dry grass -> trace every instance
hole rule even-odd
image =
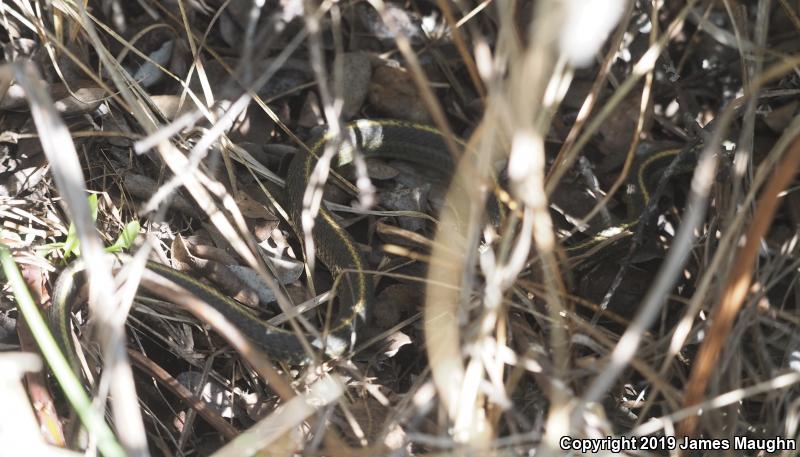
[[[55,273],[69,261],[60,247],[73,224],[89,277],[90,326],[83,333],[85,363],[96,376],[92,394],[128,454],[167,455],[361,455],[564,455],[564,437],[609,447],[627,437],[652,437],[659,455],[686,439],[716,439],[733,446],[735,437],[796,440],[800,421],[797,258],[800,201],[794,193],[800,131],[797,41],[800,25],[796,7],[787,2],[554,2],[291,2],[258,6],[245,1],[187,0],[17,2],[1,2],[6,62],[0,74],[0,201],[1,241],[10,247],[36,297],[44,304]],[[331,282],[322,269],[301,280],[300,249],[313,250],[309,229],[297,240],[275,195],[286,160],[320,124],[335,134],[356,118],[397,117],[436,126],[459,161],[452,187],[426,187],[428,176],[416,169],[413,182],[359,158],[351,171],[336,170],[333,147],[320,160],[304,217],[311,222],[321,203],[323,183],[355,176],[350,191],[330,205],[357,237],[378,283],[378,320],[347,356],[296,368],[267,358],[215,313],[199,321],[154,298],[133,297],[148,258],[171,261],[197,257],[248,268],[248,275],[273,292],[279,320],[301,334],[324,316]],[[644,153],[669,149],[696,151],[691,174],[663,178],[642,222],[603,244],[585,242],[625,217]],[[126,269],[114,279],[109,247],[132,219],[143,224]],[[39,413],[40,424],[53,424],[70,416],[59,391],[48,399],[43,379],[27,381],[35,404],[54,402],[58,409]],[[422,206],[389,207],[386,197],[409,189],[423,193]],[[3,347],[34,351],[23,329]],[[166,285],[175,302],[191,309],[197,300]],[[13,300],[4,289],[2,317],[13,316]],[[87,191],[99,195],[96,222],[87,203]],[[441,203],[440,214],[425,215],[429,200]]]

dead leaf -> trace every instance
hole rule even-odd
[[[385,66],[381,66],[374,70],[370,86],[369,99],[370,104],[383,115],[388,117],[422,123],[431,123],[430,117],[425,109],[421,98],[411,76],[404,69]]]

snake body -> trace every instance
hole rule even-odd
[[[353,346],[357,324],[364,320],[373,296],[372,282],[365,272],[367,261],[350,235],[339,224],[331,212],[322,205],[313,226],[312,235],[317,257],[339,281],[336,293],[339,302],[337,315],[331,321],[322,340],[311,340],[312,345],[322,349],[331,357],[340,356]],[[377,157],[408,161],[436,170],[445,176],[451,176],[454,165],[441,134],[432,127],[394,120],[359,120],[346,125],[343,130],[343,140],[336,151],[337,165],[342,166],[352,162],[355,149],[366,157]],[[294,364],[307,363],[310,359],[296,333],[265,324],[257,315],[217,290],[181,272],[161,264],[148,262],[147,269],[180,286],[224,315],[250,340],[275,359]],[[303,210],[303,197],[316,164],[326,147],[332,143],[333,136],[326,132],[312,142],[308,150],[297,153],[289,167],[283,201],[290,223],[298,237],[302,240],[301,218]],[[83,269],[80,262],[74,262],[60,274],[53,291],[53,305],[48,315],[56,338],[73,361],[75,360],[70,327],[71,312],[81,280],[78,273]],[[639,162],[632,175],[631,183],[639,188],[640,206],[647,204],[651,197],[648,173],[667,159],[675,158],[679,150],[669,150],[654,154],[651,159]],[[156,296],[160,294],[144,280],[140,286]],[[628,228],[637,223],[635,219],[620,225]]]
[[[349,233],[340,226],[332,214],[322,204],[312,230],[316,258],[320,259],[335,278],[339,278],[340,284],[336,291],[340,310],[330,329],[329,345],[337,355],[353,343],[357,321],[364,321],[373,295],[372,281],[364,272],[367,268],[367,262]],[[441,134],[433,128],[400,121],[386,120],[380,121],[361,120],[348,124],[343,131],[343,137],[336,152],[337,166],[351,164],[357,151],[365,157],[375,157],[408,161],[420,165],[435,168],[442,176],[452,175],[453,163]],[[330,133],[325,133],[313,143],[309,151],[301,154],[292,161],[286,179],[286,203],[290,222],[298,238],[303,240],[303,231],[301,225],[304,195],[318,158],[332,139]]]
[[[313,227],[312,234],[316,250],[315,255],[340,282],[336,292],[339,303],[337,316],[333,319],[322,340],[311,340],[312,345],[324,350],[328,356],[336,357],[348,350],[354,344],[356,325],[365,319],[373,294],[372,282],[365,273],[367,261],[348,232],[341,227],[332,214],[322,205]],[[343,138],[336,152],[338,167],[353,162],[355,148],[364,156],[403,160],[434,168],[447,177],[452,173],[453,163],[442,137],[434,128],[405,122],[389,120],[379,121],[361,120],[348,124],[343,130]],[[298,365],[311,361],[297,334],[268,324],[247,308],[210,286],[177,270],[155,262],[147,262],[148,269],[188,291],[225,316],[250,340],[276,360]],[[309,149],[297,153],[289,167],[283,201],[290,223],[298,237],[302,239],[301,219],[303,208],[303,196],[318,159],[334,137],[329,133],[324,133],[311,143]],[[79,260],[68,266],[59,276],[54,287],[48,318],[57,340],[72,361],[74,367],[78,367],[70,329],[72,308],[81,285],[83,265]],[[143,279],[140,286],[152,294],[159,296],[159,290]],[[159,297],[169,301],[168,295]]]

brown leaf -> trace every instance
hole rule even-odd
[[[422,123],[431,123],[430,117],[425,109],[421,98],[410,74],[403,69],[386,66],[381,66],[374,70],[370,86],[369,101],[372,106],[383,115],[388,117],[407,120]]]

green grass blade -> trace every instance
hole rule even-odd
[[[73,372],[69,364],[59,348],[37,306],[32,298],[7,246],[0,244],[0,263],[6,278],[11,286],[18,305],[19,310],[23,315],[46,361],[70,403],[76,411],[82,423],[92,435],[96,437],[99,450],[105,457],[122,457],[126,454],[102,416],[95,413],[83,387]]]

